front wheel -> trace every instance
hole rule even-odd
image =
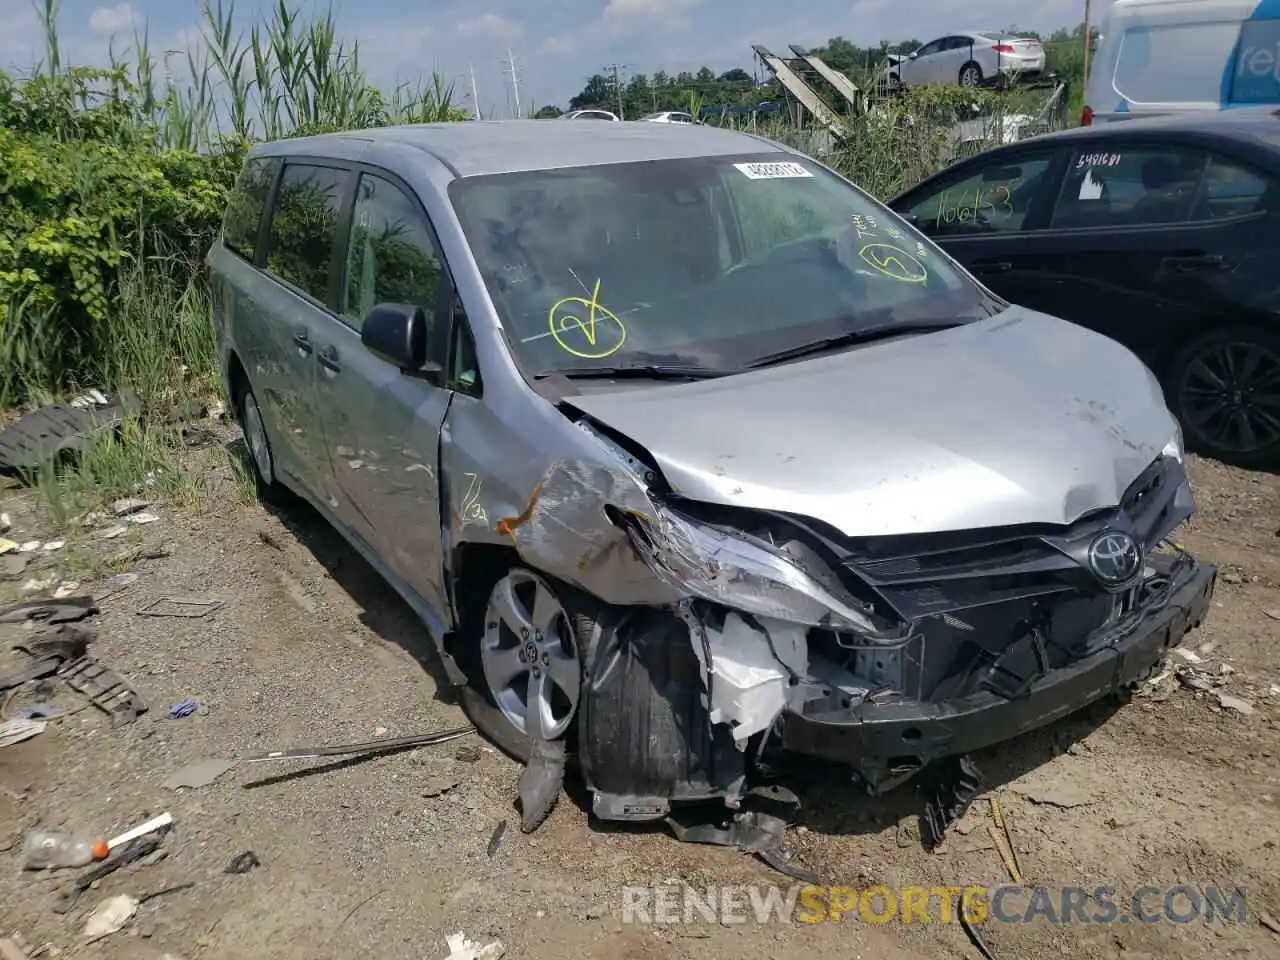
[[[530,570],[515,566],[500,577],[490,590],[482,622],[463,639],[464,668],[470,682],[461,699],[471,722],[489,739],[517,760],[528,761],[534,739],[555,740],[571,734],[581,697],[582,665],[575,619],[550,584]]]
[[[1261,328],[1236,327],[1212,330],[1187,344],[1172,360],[1166,380],[1170,403],[1182,427],[1189,448],[1229,464],[1251,469],[1280,467],[1280,332]]]
[[[960,69],[958,77],[958,81],[961,86],[975,87],[981,85],[983,78],[983,74],[980,65],[975,62],[971,61]]]

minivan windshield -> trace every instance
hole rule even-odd
[[[814,162],[775,154],[722,156],[612,164],[464,178],[450,185],[451,200],[519,364],[533,375],[600,367],[656,365],[733,370],[810,343],[892,325],[962,322],[987,316],[997,308],[987,293],[905,222]]]

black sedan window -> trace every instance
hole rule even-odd
[[[913,217],[916,226],[930,236],[948,236],[1015,232],[1022,230],[1034,197],[1044,188],[1052,154],[991,163],[960,180],[950,179],[912,199],[909,205],[898,208],[898,212]]]
[[[1190,218],[1206,163],[1206,155],[1200,151],[1176,146],[1128,148],[1121,144],[1109,149],[1104,145],[1092,145],[1073,152],[1051,223],[1055,228],[1139,226],[1183,222]]]

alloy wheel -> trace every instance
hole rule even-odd
[[[962,68],[960,75],[959,81],[962,86],[976,86],[980,83],[981,75],[979,68],[973,64]]]
[[[1280,355],[1263,344],[1241,340],[1233,340],[1208,345],[1194,355],[1186,365],[1177,387],[1179,405],[1185,420],[1184,427],[1206,446],[1232,454],[1251,454],[1280,443]]]
[[[481,646],[481,667],[494,703],[513,726],[531,738],[551,740],[563,735],[570,727],[578,706],[581,680],[581,666],[569,616],[549,585],[530,571],[516,568],[499,580],[490,594]]]

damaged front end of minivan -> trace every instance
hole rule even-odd
[[[596,817],[614,821],[667,820],[684,839],[731,843],[762,852],[780,840],[780,819],[750,812],[752,799],[795,800],[775,775],[791,754],[841,766],[875,795],[914,778],[933,789],[928,822],[939,836],[977,789],[972,767],[955,759],[1014,737],[1137,684],[1206,614],[1217,573],[1169,539],[1195,508],[1178,448],[1158,457],[1130,484],[1117,505],[1089,511],[1074,522],[877,537],[848,537],[823,521],[778,511],[716,504],[679,496],[638,448],[584,416],[576,424],[610,451],[613,465],[557,462],[544,476],[511,538],[524,561],[600,600],[577,637],[583,673],[574,746]],[[687,824],[680,811],[708,801],[729,814],[730,827]],[[558,764],[564,752],[534,753],[531,769],[548,756]]]

